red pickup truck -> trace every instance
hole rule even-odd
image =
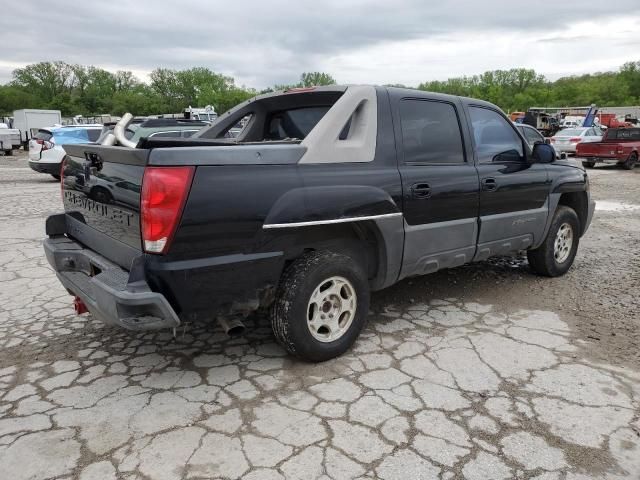
[[[578,144],[576,152],[576,157],[582,160],[583,166],[591,168],[597,163],[618,164],[624,168],[629,170],[633,168],[638,162],[640,147],[640,128],[609,128],[604,135],[601,142],[583,143]]]

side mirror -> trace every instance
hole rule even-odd
[[[532,153],[533,163],[550,163],[554,161],[556,154],[554,149],[549,145],[545,143],[539,143],[534,145]]]

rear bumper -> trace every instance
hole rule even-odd
[[[577,144],[560,144],[560,145],[556,143],[556,144],[553,145],[557,152],[560,153],[575,153],[577,148]]]
[[[601,163],[608,164],[616,164],[624,161],[624,159],[620,159],[615,157],[586,157],[582,156],[582,157],[577,158],[577,160],[585,162]]]
[[[41,162],[29,160],[29,164],[30,168],[35,171],[40,173],[44,173],[54,175],[60,175],[61,168],[61,164],[59,163]]]
[[[152,292],[144,278],[142,262],[134,263],[130,273],[103,257],[65,236],[55,236],[44,240],[44,248],[47,259],[55,271],[59,280],[68,291],[82,300],[93,315],[106,323],[113,324],[132,330],[151,330],[178,326],[181,321],[163,294]]]

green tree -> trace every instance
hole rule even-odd
[[[320,86],[333,85],[337,83],[335,79],[329,74],[321,72],[302,72],[300,79],[300,86],[303,87]]]

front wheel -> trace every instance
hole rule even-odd
[[[546,237],[542,244],[536,249],[527,251],[529,263],[533,271],[537,274],[552,277],[560,276],[566,273],[572,265],[576,255],[579,242],[579,234],[580,222],[574,210],[566,206],[560,205],[557,209]]]
[[[583,161],[582,164],[585,168],[594,168],[595,166],[595,162],[589,161]]]
[[[369,304],[369,289],[367,277],[362,268],[350,256],[329,252],[316,251],[305,254],[289,266],[282,277],[271,313],[271,321],[274,334],[279,343],[290,353],[304,360],[315,362],[325,361],[340,355],[352,346],[366,322]]]

